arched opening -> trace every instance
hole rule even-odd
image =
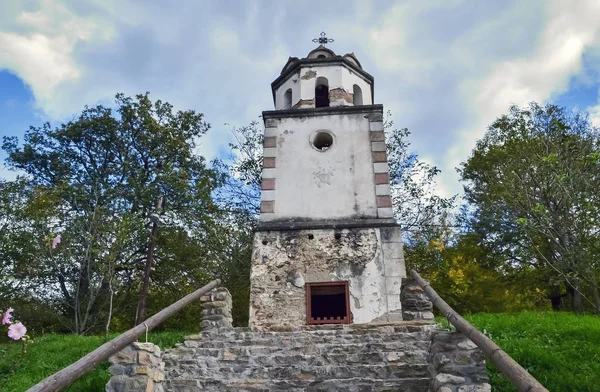
[[[328,80],[323,77],[318,77],[316,81],[315,94],[315,108],[324,107],[329,107],[329,95]]]
[[[287,109],[291,108],[292,104],[292,90],[290,87],[289,89],[285,91],[283,99],[283,105],[282,109]]]
[[[323,54],[320,54],[316,57],[320,59],[321,58],[325,58],[327,57]]]
[[[358,85],[354,84],[353,89],[353,103],[355,106],[362,105],[363,105],[363,102],[362,91],[360,87]]]

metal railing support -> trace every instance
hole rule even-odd
[[[519,364],[508,355],[501,348],[462,317],[447,304],[435,291],[415,270],[410,270],[411,275],[425,291],[432,301],[434,306],[441,311],[451,324],[455,326],[457,330],[465,335],[476,345],[481,349],[484,354],[497,368],[501,373],[505,375],[516,388],[522,392],[550,392]]]
[[[94,368],[99,364],[118,352],[147,332],[163,322],[168,318],[216,287],[221,283],[219,279],[213,281],[162,310],[142,323],[111,340],[67,367],[52,375],[43,380],[39,383],[27,390],[27,392],[51,392],[60,391]]]

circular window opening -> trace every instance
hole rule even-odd
[[[329,149],[332,145],[333,143],[333,137],[330,133],[324,132],[320,132],[315,135],[315,136],[313,140],[313,145],[317,150],[321,151],[325,151]]]

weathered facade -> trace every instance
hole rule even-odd
[[[255,235],[251,274],[250,327],[265,328],[279,326],[297,327],[309,323],[367,323],[380,320],[401,319],[400,288],[405,271],[400,230],[393,218],[383,121],[383,106],[373,104],[373,78],[365,72],[353,54],[339,56],[322,45],[303,59],[290,58],[272,87],[276,110],[263,112],[265,128],[260,225]],[[334,310],[329,318],[327,306],[340,306],[336,296],[345,295],[350,315],[342,310],[339,318]],[[318,285],[337,281],[346,285],[326,289]],[[314,284],[317,290],[307,290]]]

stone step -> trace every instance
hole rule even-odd
[[[290,346],[250,346],[238,347],[234,346],[224,347],[200,347],[194,348],[182,347],[173,349],[165,352],[163,359],[172,359],[185,360],[198,358],[231,359],[241,356],[282,355],[332,355],[336,354],[349,355],[367,354],[373,352],[394,352],[398,353],[405,352],[409,353],[414,352],[426,352],[429,346],[428,342],[393,342],[385,344],[369,343],[359,345],[355,344],[329,345],[311,345],[288,347]]]
[[[413,349],[422,348],[428,348],[430,339],[407,339],[395,340],[367,339],[363,341],[349,341],[334,339],[324,341],[318,340],[316,341],[308,340],[283,341],[259,339],[260,340],[236,341],[186,341],[182,344],[178,344],[172,351],[186,352],[190,349],[220,349],[229,348],[246,352],[242,350],[254,350],[257,352],[274,352],[289,349],[307,349],[311,352],[327,352],[333,348],[351,348],[368,349],[371,347],[375,347],[379,349],[401,350],[409,348]]]
[[[428,378],[428,364],[415,364],[395,363],[372,365],[338,365],[294,367],[290,366],[258,367],[237,366],[233,367],[205,368],[194,362],[179,362],[177,368],[166,367],[166,376],[167,380],[209,378],[223,380],[241,379],[288,380],[315,381],[333,379],[366,378],[370,379],[395,380],[409,378]]]
[[[353,365],[358,364],[386,364],[390,363],[417,364],[427,364],[427,350],[414,350],[405,352],[393,351],[369,351],[352,354],[342,353],[305,354],[291,353],[284,355],[237,355],[231,354],[227,351],[211,353],[212,355],[198,355],[192,359],[182,359],[176,356],[167,356],[162,359],[168,367],[174,367],[180,364],[190,364],[205,368],[215,369],[221,367],[231,368],[236,367],[276,367],[284,365],[305,366],[321,366],[347,364]]]
[[[298,335],[293,337],[271,336],[273,337],[253,336],[247,336],[242,339],[229,338],[195,339],[186,339],[182,345],[189,347],[223,347],[223,344],[241,346],[255,345],[270,346],[293,345],[320,344],[318,343],[331,345],[349,343],[384,342],[397,342],[430,341],[430,334],[424,333],[401,333],[397,334],[375,334],[355,336],[338,335],[324,336]]]
[[[275,337],[317,336],[321,335],[328,336],[351,336],[355,335],[392,334],[430,333],[436,329],[436,326],[431,324],[414,325],[409,325],[361,326],[360,325],[346,326],[331,326],[308,329],[300,329],[289,331],[253,331],[247,328],[237,328],[230,330],[203,332],[198,334],[187,336],[185,340],[227,339],[240,340],[248,338],[265,338],[269,339]]]
[[[165,384],[165,391],[192,392],[208,391],[249,392],[281,391],[292,392],[330,392],[334,391],[355,392],[389,392],[393,391],[414,392],[427,392],[429,388],[429,379],[416,377],[394,380],[386,380],[363,378],[331,379],[314,381],[305,380],[268,380],[260,379],[216,380],[207,378],[167,380]]]

